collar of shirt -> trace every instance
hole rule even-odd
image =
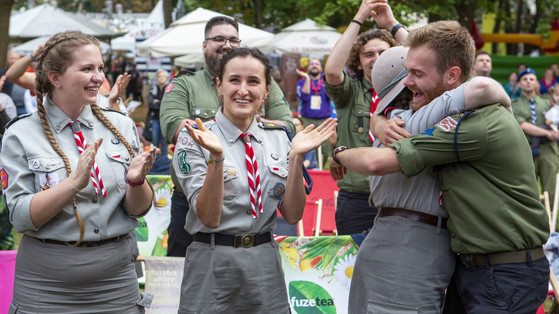
[[[207,68],[206,66],[202,71],[203,71],[204,75],[205,76],[207,80],[212,82],[212,85],[216,86],[216,80],[217,76],[216,76],[210,72]]]
[[[364,78],[362,78],[361,81],[361,83],[363,87],[363,92],[366,93],[371,93],[371,94],[373,93],[368,90],[372,87],[373,87],[371,83],[370,83]]]
[[[218,126],[225,139],[226,138],[230,147],[237,140],[242,140],[238,138],[243,132],[236,127],[222,112],[221,108],[217,113],[215,119]],[[246,133],[249,133],[254,139],[260,143],[262,143],[263,137],[263,131],[259,126],[254,118]]]
[[[71,121],[71,119],[47,97],[45,97],[46,101],[45,101],[44,105],[48,118],[49,122],[56,133],[60,133]],[[83,109],[77,119],[80,121],[80,124],[91,129],[93,128],[93,122],[94,116],[92,112],[91,107],[88,105],[83,108]]]

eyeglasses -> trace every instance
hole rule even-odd
[[[241,42],[241,40],[235,37],[225,38],[227,37],[220,36],[216,36],[214,37],[206,38],[205,41],[211,40],[215,41],[218,45],[225,45],[226,41],[229,41],[230,45],[234,47],[239,47]]]

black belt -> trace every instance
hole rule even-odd
[[[266,233],[255,234],[253,233],[230,235],[231,234],[215,233],[214,242],[217,245],[228,246],[232,246],[235,248],[241,247],[246,248],[263,244],[268,243],[272,241],[272,237],[270,232],[264,232]],[[193,235],[193,239],[194,241],[206,243],[211,245],[211,237],[212,233],[205,233],[199,232]]]
[[[400,208],[386,207],[382,207],[379,211],[378,215],[381,217],[392,216],[398,216],[410,219],[415,221],[420,222],[434,226],[438,228],[439,216],[429,214],[412,210]],[[447,218],[441,218],[441,228],[447,228]]]
[[[542,246],[537,248],[528,250],[501,252],[487,254],[475,255],[471,255],[459,254],[459,257],[462,264],[467,267],[480,267],[501,264],[518,263],[527,262],[539,259],[545,256]]]
[[[74,246],[75,242],[66,242],[57,240],[45,239],[36,239],[44,243],[55,244],[72,246],[83,247],[92,247],[101,245],[114,242],[117,242],[123,239],[129,235],[127,234],[107,239],[105,239],[98,241],[83,241],[78,244],[79,245],[75,245]]]

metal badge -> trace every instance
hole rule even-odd
[[[34,169],[38,169],[40,166],[40,162],[38,160],[34,160],[36,161],[33,161],[32,166]]]
[[[120,144],[120,140],[116,137],[115,137],[111,139],[111,143],[115,145],[116,145]]]
[[[272,159],[277,160],[278,160],[279,157],[274,153],[272,153],[271,156]]]
[[[74,133],[77,133],[81,131],[81,127],[79,122],[76,121],[71,124],[71,128]]]

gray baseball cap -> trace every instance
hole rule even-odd
[[[381,114],[392,101],[405,87],[403,83],[404,78],[409,74],[404,66],[409,48],[402,46],[395,46],[383,52],[376,61],[373,67],[372,74],[372,84],[380,100],[375,112],[375,114]]]

